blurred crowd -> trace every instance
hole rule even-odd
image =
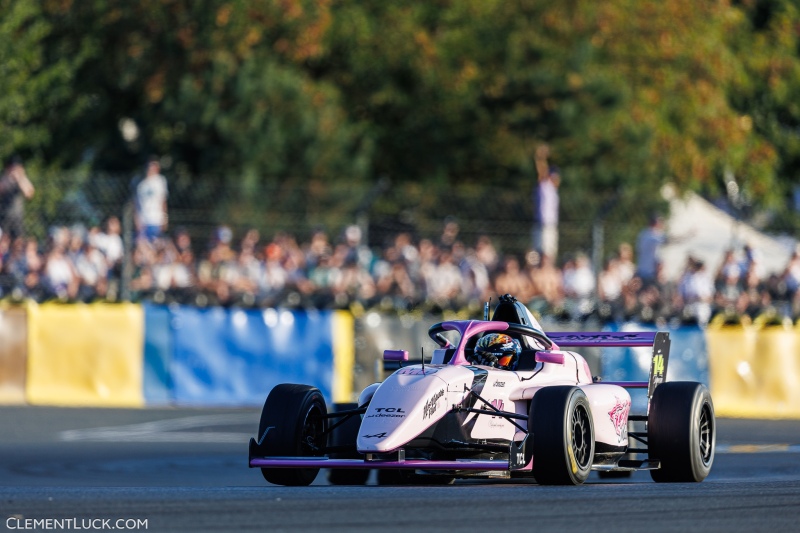
[[[341,308],[436,312],[454,311],[477,317],[484,302],[510,292],[539,314],[565,320],[635,320],[647,322],[676,321],[706,324],[712,316],[722,313],[755,316],[767,311],[794,318],[800,314],[800,256],[794,254],[784,272],[767,276],[762,273],[757,253],[749,248],[729,251],[715,273],[694,257],[688,259],[680,279],[668,281],[659,268],[654,278],[640,276],[633,246],[623,242],[596,274],[587,255],[577,252],[558,265],[550,256],[532,250],[523,256],[501,254],[488,235],[466,243],[459,237],[457,222],[447,222],[439,238],[417,240],[409,233],[400,233],[380,249],[367,247],[359,226],[349,226],[338,236],[319,229],[302,243],[292,234],[280,232],[266,238],[253,228],[238,236],[227,226],[218,227],[205,242],[195,242],[188,231],[179,229],[168,234],[141,234],[133,241],[127,270],[120,220],[112,216],[100,227],[52,227],[46,242],[5,233],[0,237],[0,293],[6,299],[45,301],[119,301],[124,277],[131,300],[210,306]]]

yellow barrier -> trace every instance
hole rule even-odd
[[[27,324],[25,308],[18,306],[0,308],[0,404],[20,404],[25,402],[25,391],[27,344]]]
[[[716,413],[720,416],[751,418],[800,418],[800,344],[798,340],[799,330],[783,325],[744,325],[723,326],[711,324],[706,333],[709,358],[710,385]]]
[[[134,304],[94,304],[90,305],[72,304],[28,304],[28,351],[27,398],[30,403],[78,406],[140,406],[144,405],[143,390],[143,340],[144,314],[141,306]]]
[[[353,397],[353,370],[355,362],[355,324],[353,315],[345,311],[335,311],[332,318],[332,328],[334,364],[334,375],[332,389],[333,402],[345,403],[354,401]]]

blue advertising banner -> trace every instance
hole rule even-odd
[[[172,382],[169,373],[173,349],[171,325],[171,315],[167,307],[144,302],[144,364],[143,387],[144,398],[147,405],[169,405],[173,400]]]
[[[334,371],[334,353],[332,333],[332,311],[308,311],[298,312],[276,309],[254,310],[216,308],[200,309],[182,306],[170,308],[174,347],[170,368],[175,403],[182,405],[262,405],[269,391],[276,385],[282,383],[296,383],[317,386],[329,403],[332,398],[332,387]]]
[[[670,334],[671,346],[667,374],[667,381],[697,381],[709,386],[708,364],[708,356],[705,333],[699,326],[681,326],[676,328],[667,328]],[[604,348],[601,355],[602,373],[603,378],[608,381],[648,381],[652,350],[649,346],[637,348]],[[626,323],[619,326],[611,325],[603,329],[606,331],[658,331],[657,326],[634,323]]]

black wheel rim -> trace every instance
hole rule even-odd
[[[325,420],[318,406],[312,405],[309,409],[304,419],[300,442],[301,446],[302,455],[309,455],[314,456],[322,454],[322,449],[324,445],[323,438],[325,427]]]
[[[714,428],[710,405],[704,404],[699,417],[699,437],[698,441],[701,460],[705,466],[709,465],[712,459],[713,447]]]
[[[572,436],[571,448],[578,466],[582,469],[586,468],[589,464],[591,460],[591,430],[589,414],[583,405],[578,405],[573,411],[571,422]]]

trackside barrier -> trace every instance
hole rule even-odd
[[[362,389],[354,390],[355,344],[354,334],[355,328],[354,318],[351,313],[342,311],[334,311],[331,316],[333,344],[334,370],[334,377],[332,395],[333,402],[346,403],[354,400]]]
[[[383,351],[387,349],[406,349],[413,354],[413,359],[419,358],[421,349],[425,351],[428,360],[438,346],[428,336],[427,332],[434,319],[427,320],[416,317],[387,315],[376,312],[370,312],[355,319],[355,329],[358,348],[355,356],[354,379],[356,394],[363,390],[366,386],[384,379]]]
[[[327,400],[350,401],[352,393],[353,333],[352,323],[335,311],[250,310],[214,308],[200,309],[184,306],[168,307],[174,349],[168,365],[172,400],[179,405],[218,406],[261,405],[272,388],[279,383],[302,383],[318,387]]]
[[[144,336],[144,366],[143,391],[146,404],[151,406],[171,404],[173,400],[172,383],[170,372],[170,367],[174,350],[171,326],[172,316],[167,307],[143,303],[145,325]]]
[[[260,405],[273,385],[286,382],[317,385],[329,402],[347,402],[378,375],[373,362],[383,349],[404,346],[428,349],[427,328],[432,321],[394,317],[369,313],[356,319],[342,311],[251,310],[126,304],[50,304],[0,307],[0,403],[22,403],[79,406],[201,405],[206,406]],[[694,326],[669,329],[672,345],[667,380],[697,380],[710,385],[718,416],[800,419],[800,326],[755,324],[726,325],[714,322],[704,331]],[[608,381],[647,380],[650,352],[645,348],[603,349],[598,372]],[[611,331],[656,331],[655,327],[636,323],[606,328]]]
[[[7,306],[0,309],[0,404],[21,404],[25,402],[25,389],[27,354],[27,315],[23,306]]]
[[[659,328],[655,326],[635,323],[626,323],[619,326],[606,326],[605,331],[668,331],[670,335],[671,345],[667,377],[667,381],[696,381],[709,386],[709,373],[705,332],[698,326],[682,326],[675,328]],[[602,374],[605,380],[614,381],[648,381],[653,349],[646,348],[610,348],[601,350]]]
[[[716,413],[720,416],[755,418],[800,418],[800,330],[787,325],[773,325],[763,326],[748,324],[727,325],[711,323],[706,332],[708,343],[712,394]]]
[[[51,303],[39,305],[32,303],[27,305],[28,323],[28,359],[26,395],[28,403],[73,406],[105,406],[132,407],[144,405],[142,386],[144,319],[141,306],[134,304],[61,304]]]

